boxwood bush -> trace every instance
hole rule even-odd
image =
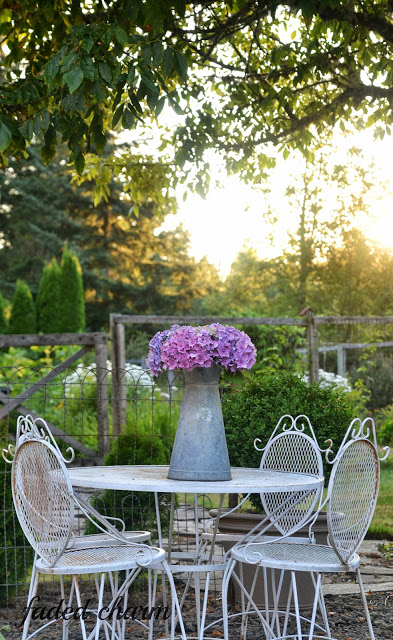
[[[355,416],[349,399],[344,392],[334,388],[322,388],[317,382],[309,385],[292,372],[267,371],[251,377],[241,385],[223,390],[222,397],[222,407],[231,466],[246,467],[258,467],[262,456],[254,447],[254,438],[260,438],[263,446],[268,440],[281,416],[285,414],[297,415],[304,414],[308,416],[314,429],[320,448],[326,448],[324,441],[330,437],[333,441],[333,450],[337,451],[351,421]],[[256,508],[260,507],[259,498],[253,497],[252,502]],[[331,467],[325,464],[325,477],[328,477]]]

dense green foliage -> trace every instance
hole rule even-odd
[[[2,511],[2,515],[0,529],[0,606],[6,606],[10,599],[14,594],[18,584],[25,581],[33,562],[34,554],[33,550],[27,541],[19,524],[13,505],[11,481],[10,465],[6,464],[0,455],[0,503]]]
[[[12,300],[10,317],[9,322],[8,332],[12,334],[27,334],[36,332],[36,314],[35,307],[32,295],[27,283],[19,279],[16,284],[15,292]]]
[[[3,334],[7,332],[7,321],[5,315],[5,301],[0,291],[0,334]]]
[[[254,438],[260,438],[262,442],[266,443],[282,415],[289,414],[295,416],[303,414],[308,416],[314,429],[320,448],[326,448],[325,441],[329,438],[333,440],[333,450],[337,450],[354,415],[351,405],[345,394],[330,388],[323,388],[315,382],[309,386],[295,374],[288,372],[279,372],[267,370],[263,373],[253,376],[241,386],[233,388],[223,395],[222,407],[230,461],[232,466],[259,467],[262,454],[254,449]],[[259,505],[259,498],[255,498],[254,503]],[[329,474],[328,466],[325,473]]]
[[[59,309],[61,320],[62,332],[79,332],[85,330],[85,310],[84,293],[82,277],[80,265],[77,256],[65,246],[61,264],[59,283],[59,296],[60,300]]]
[[[60,286],[60,269],[56,259],[54,259],[44,267],[40,282],[36,301],[37,323],[38,331],[44,333],[53,333],[62,332],[62,318],[60,301],[61,297]]]
[[[154,494],[147,492],[122,492],[106,490],[94,497],[94,506],[103,514],[121,518],[125,522],[127,530],[151,530],[155,538],[157,534],[157,525],[154,504]],[[168,463],[168,454],[160,437],[143,434],[139,436],[129,428],[115,440],[109,453],[105,460],[104,465],[118,465],[153,464],[160,465]],[[168,496],[164,494],[159,496],[162,531],[167,532],[169,523]],[[94,532],[94,527],[91,523],[85,532],[89,533]]]
[[[251,0],[200,2],[177,0],[130,2],[126,0],[70,0],[52,1],[20,0],[17,12],[12,0],[4,0],[1,9],[0,32],[4,70],[0,96],[0,151],[10,155],[23,151],[34,136],[40,141],[42,158],[46,164],[53,158],[60,140],[66,141],[77,172],[82,175],[87,154],[102,154],[111,129],[146,128],[152,118],[158,117],[167,104],[179,115],[179,126],[173,142],[175,151],[168,153],[169,162],[158,163],[135,152],[101,163],[88,156],[86,175],[96,178],[100,197],[111,171],[124,171],[127,186],[138,206],[143,199],[140,189],[141,168],[155,171],[167,180],[179,179],[171,164],[174,156],[179,167],[192,160],[200,166],[194,187],[203,190],[209,166],[205,153],[206,148],[224,149],[229,172],[242,171],[247,178],[259,180],[266,166],[274,162],[269,155],[269,145],[276,145],[286,154],[296,147],[309,154],[314,137],[321,136],[335,123],[361,118],[368,126],[380,121],[380,136],[389,133],[392,120],[392,55],[393,43],[392,6],[387,0],[375,3],[315,0]],[[161,198],[157,183],[153,197]]]

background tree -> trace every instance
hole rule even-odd
[[[37,323],[37,328],[39,332],[46,333],[56,333],[62,331],[61,298],[60,287],[61,272],[57,260],[54,259],[44,267],[39,286],[36,303]]]
[[[36,331],[36,313],[33,298],[30,290],[27,284],[23,280],[18,280],[16,284],[15,292],[12,300],[8,331],[11,334],[34,334]]]
[[[64,156],[60,153],[48,169],[44,166],[37,148],[31,145],[27,158],[19,161],[11,159],[8,167],[0,171],[0,225],[2,232],[2,242],[0,246],[0,288],[8,298],[12,297],[17,279],[22,278],[28,283],[35,297],[38,292],[38,287],[44,266],[53,258],[61,259],[64,242],[72,243],[74,239],[82,239],[84,230],[80,221],[87,210],[93,206],[90,199],[79,189],[73,187],[65,165]]]
[[[85,310],[84,293],[81,269],[77,256],[65,245],[60,269],[59,286],[60,300],[59,309],[61,332],[80,332],[85,330]]]
[[[4,334],[7,333],[7,321],[5,315],[5,301],[0,291],[0,334]]]
[[[19,161],[11,160],[9,167],[0,172],[0,186],[2,195],[0,203],[0,223],[4,237],[0,250],[0,288],[11,298],[17,277],[24,277],[36,296],[43,268],[52,258],[61,259],[64,240],[77,254],[82,267],[85,292],[87,329],[95,331],[108,328],[109,312],[168,313],[184,313],[191,309],[195,310],[205,294],[217,287],[218,276],[216,270],[205,261],[197,262],[188,255],[189,237],[183,229],[160,230],[166,216],[157,217],[157,205],[145,197],[145,203],[139,206],[137,213],[128,193],[123,193],[123,182],[113,182],[107,200],[101,200],[95,207],[92,202],[95,185],[88,181],[79,186],[71,182],[61,150],[48,167],[44,166],[37,149],[31,146],[27,160]],[[144,194],[150,193],[151,176],[147,173],[144,178]],[[165,213],[173,213],[175,204],[169,196],[166,200]]]
[[[295,147],[308,154],[313,140],[335,124],[360,118],[368,125],[380,123],[379,134],[389,133],[393,115],[392,99],[393,41],[392,8],[390,2],[366,3],[361,0],[329,2],[322,0],[261,0],[197,2],[166,0],[158,5],[155,0],[134,4],[126,0],[109,0],[104,4],[99,0],[65,0],[57,3],[20,0],[17,12],[12,0],[4,0],[1,9],[0,33],[3,70],[0,99],[0,151],[10,155],[23,151],[34,136],[41,141],[43,161],[49,163],[61,138],[67,142],[77,173],[83,174],[86,153],[103,153],[109,131],[147,125],[168,104],[180,114],[180,100],[185,113],[174,140],[178,167],[191,160],[200,165],[195,184],[197,189],[204,189],[204,174],[210,170],[204,152],[208,148],[224,150],[228,169],[241,172],[250,179],[260,179],[271,161],[269,145],[278,146],[285,154]],[[127,173],[133,201],[139,204],[132,176],[152,163],[136,152],[118,163]],[[176,180],[179,176],[162,162],[160,170],[169,169],[168,178]],[[105,163],[98,181],[102,181],[111,164]]]

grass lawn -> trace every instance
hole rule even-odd
[[[374,516],[367,535],[368,538],[383,539],[393,540],[393,459],[391,458],[381,463],[381,479],[378,500]]]

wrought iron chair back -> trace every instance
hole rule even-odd
[[[257,449],[264,451],[259,468],[279,471],[303,474],[309,474],[319,477],[323,476],[322,452],[328,450],[321,450],[316,439],[311,423],[307,416],[300,415],[295,418],[289,415],[283,415],[264,449],[258,449],[256,440],[254,444]],[[260,494],[263,507],[265,512],[269,517],[278,531],[283,535],[288,535],[293,531],[297,530],[309,520],[310,516],[320,503],[322,492],[322,485],[319,489],[315,489],[310,492],[284,492],[265,494]]]
[[[327,520],[329,536],[329,542],[342,562],[346,564],[360,546],[371,522],[376,505],[379,487],[379,459],[377,451],[373,444],[365,438],[348,441],[337,456],[329,482],[328,493]]]
[[[15,453],[12,470],[12,488],[15,508],[22,528],[29,542],[39,556],[47,561],[52,567],[66,549],[71,536],[74,514],[74,504],[72,488],[66,467],[60,457],[59,453],[51,443],[43,439],[37,439],[31,436],[24,438],[22,437]]]

